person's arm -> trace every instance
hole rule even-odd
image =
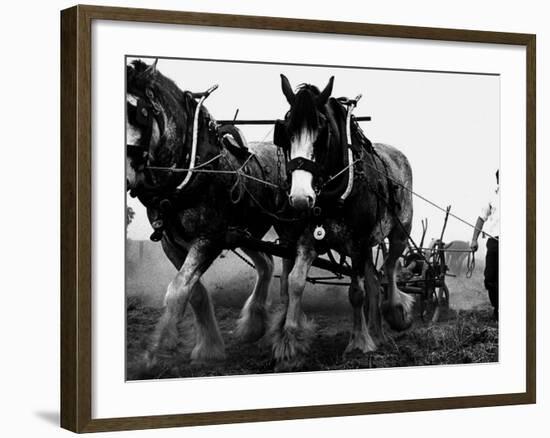
[[[470,247],[473,251],[477,251],[478,247],[478,238],[482,230],[485,221],[482,217],[478,217],[475,226]]]

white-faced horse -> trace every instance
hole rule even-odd
[[[294,92],[287,78],[281,74],[282,90],[290,106],[285,118],[276,127],[274,142],[284,150],[290,182],[289,200],[292,207],[302,212],[311,213],[299,235],[293,230],[296,241],[296,257],[294,261],[286,261],[283,275],[289,275],[281,294],[288,294],[288,304],[281,318],[272,329],[274,355],[281,368],[299,367],[308,351],[312,330],[300,304],[308,273],[314,259],[329,248],[351,258],[353,274],[349,297],[353,310],[353,329],[346,351],[359,350],[363,352],[373,351],[385,339],[381,316],[382,312],[393,329],[403,330],[411,325],[413,298],[396,287],[395,265],[407,244],[412,221],[412,172],[407,158],[396,148],[382,144],[371,144],[362,133],[356,122],[348,118],[346,105],[351,102],[331,98],[333,77],[322,92],[313,85],[303,84]],[[385,238],[389,238],[389,250],[384,269],[388,278],[388,301],[382,306],[380,288],[371,249]]]

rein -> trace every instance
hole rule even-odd
[[[180,168],[156,166],[147,166],[146,168],[151,170],[160,171],[173,172],[178,173],[189,172],[211,174],[225,174],[234,175],[252,180],[259,183],[275,188],[281,188],[277,185],[245,173],[242,166],[236,169],[228,170],[205,169],[203,168],[222,158],[225,158],[226,151],[225,149],[217,155],[206,162],[198,165],[192,168]],[[253,155],[252,153],[247,161],[248,162]]]

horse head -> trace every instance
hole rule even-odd
[[[315,85],[305,84],[299,85],[295,93],[287,78],[281,74],[283,92],[290,106],[284,120],[278,121],[275,127],[275,134],[274,143],[284,150],[287,163],[287,171],[290,182],[290,189],[289,198],[291,206],[299,210],[305,210],[313,208],[321,195],[333,196],[334,188],[330,190],[329,178],[343,168],[342,143],[345,138],[345,113],[340,103],[335,99],[330,97],[335,77],[330,78],[322,92]],[[329,190],[325,192],[324,185],[328,185]]]
[[[279,122],[276,128],[275,143],[283,148],[287,161],[287,170],[291,182],[289,198],[291,206],[299,210],[304,210],[313,208],[315,204],[326,168],[330,160],[327,145],[329,141],[329,126],[333,123],[327,112],[327,106],[334,82],[334,77],[330,78],[325,88],[321,91],[314,85],[306,84],[299,85],[295,93],[285,75],[281,75],[281,82],[283,93],[290,106],[284,120]]]
[[[170,172],[157,172],[148,170],[150,166],[166,168],[181,166],[187,159],[186,141],[191,134],[193,111],[196,104],[190,93],[180,90],[174,82],[160,73],[157,68],[157,60],[150,66],[139,60],[134,60],[127,67],[126,113],[127,165],[127,190],[150,186],[158,187],[170,184],[175,175]]]

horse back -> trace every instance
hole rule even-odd
[[[412,224],[413,211],[412,198],[412,169],[406,156],[398,149],[390,145],[379,143],[373,143],[373,149],[363,161],[363,172],[365,176],[366,184],[361,184],[359,196],[364,198],[364,202],[359,200],[359,204],[367,207],[369,211],[376,212],[369,222],[371,225],[370,244],[375,245],[382,241],[396,227],[409,231]],[[368,211],[363,211],[363,215],[369,215]]]
[[[385,167],[381,172],[387,172],[390,177],[408,190],[406,190],[410,198],[412,195],[411,191],[412,189],[412,170],[408,159],[400,150],[390,145],[379,143],[374,143],[373,146],[375,153],[384,163]]]

